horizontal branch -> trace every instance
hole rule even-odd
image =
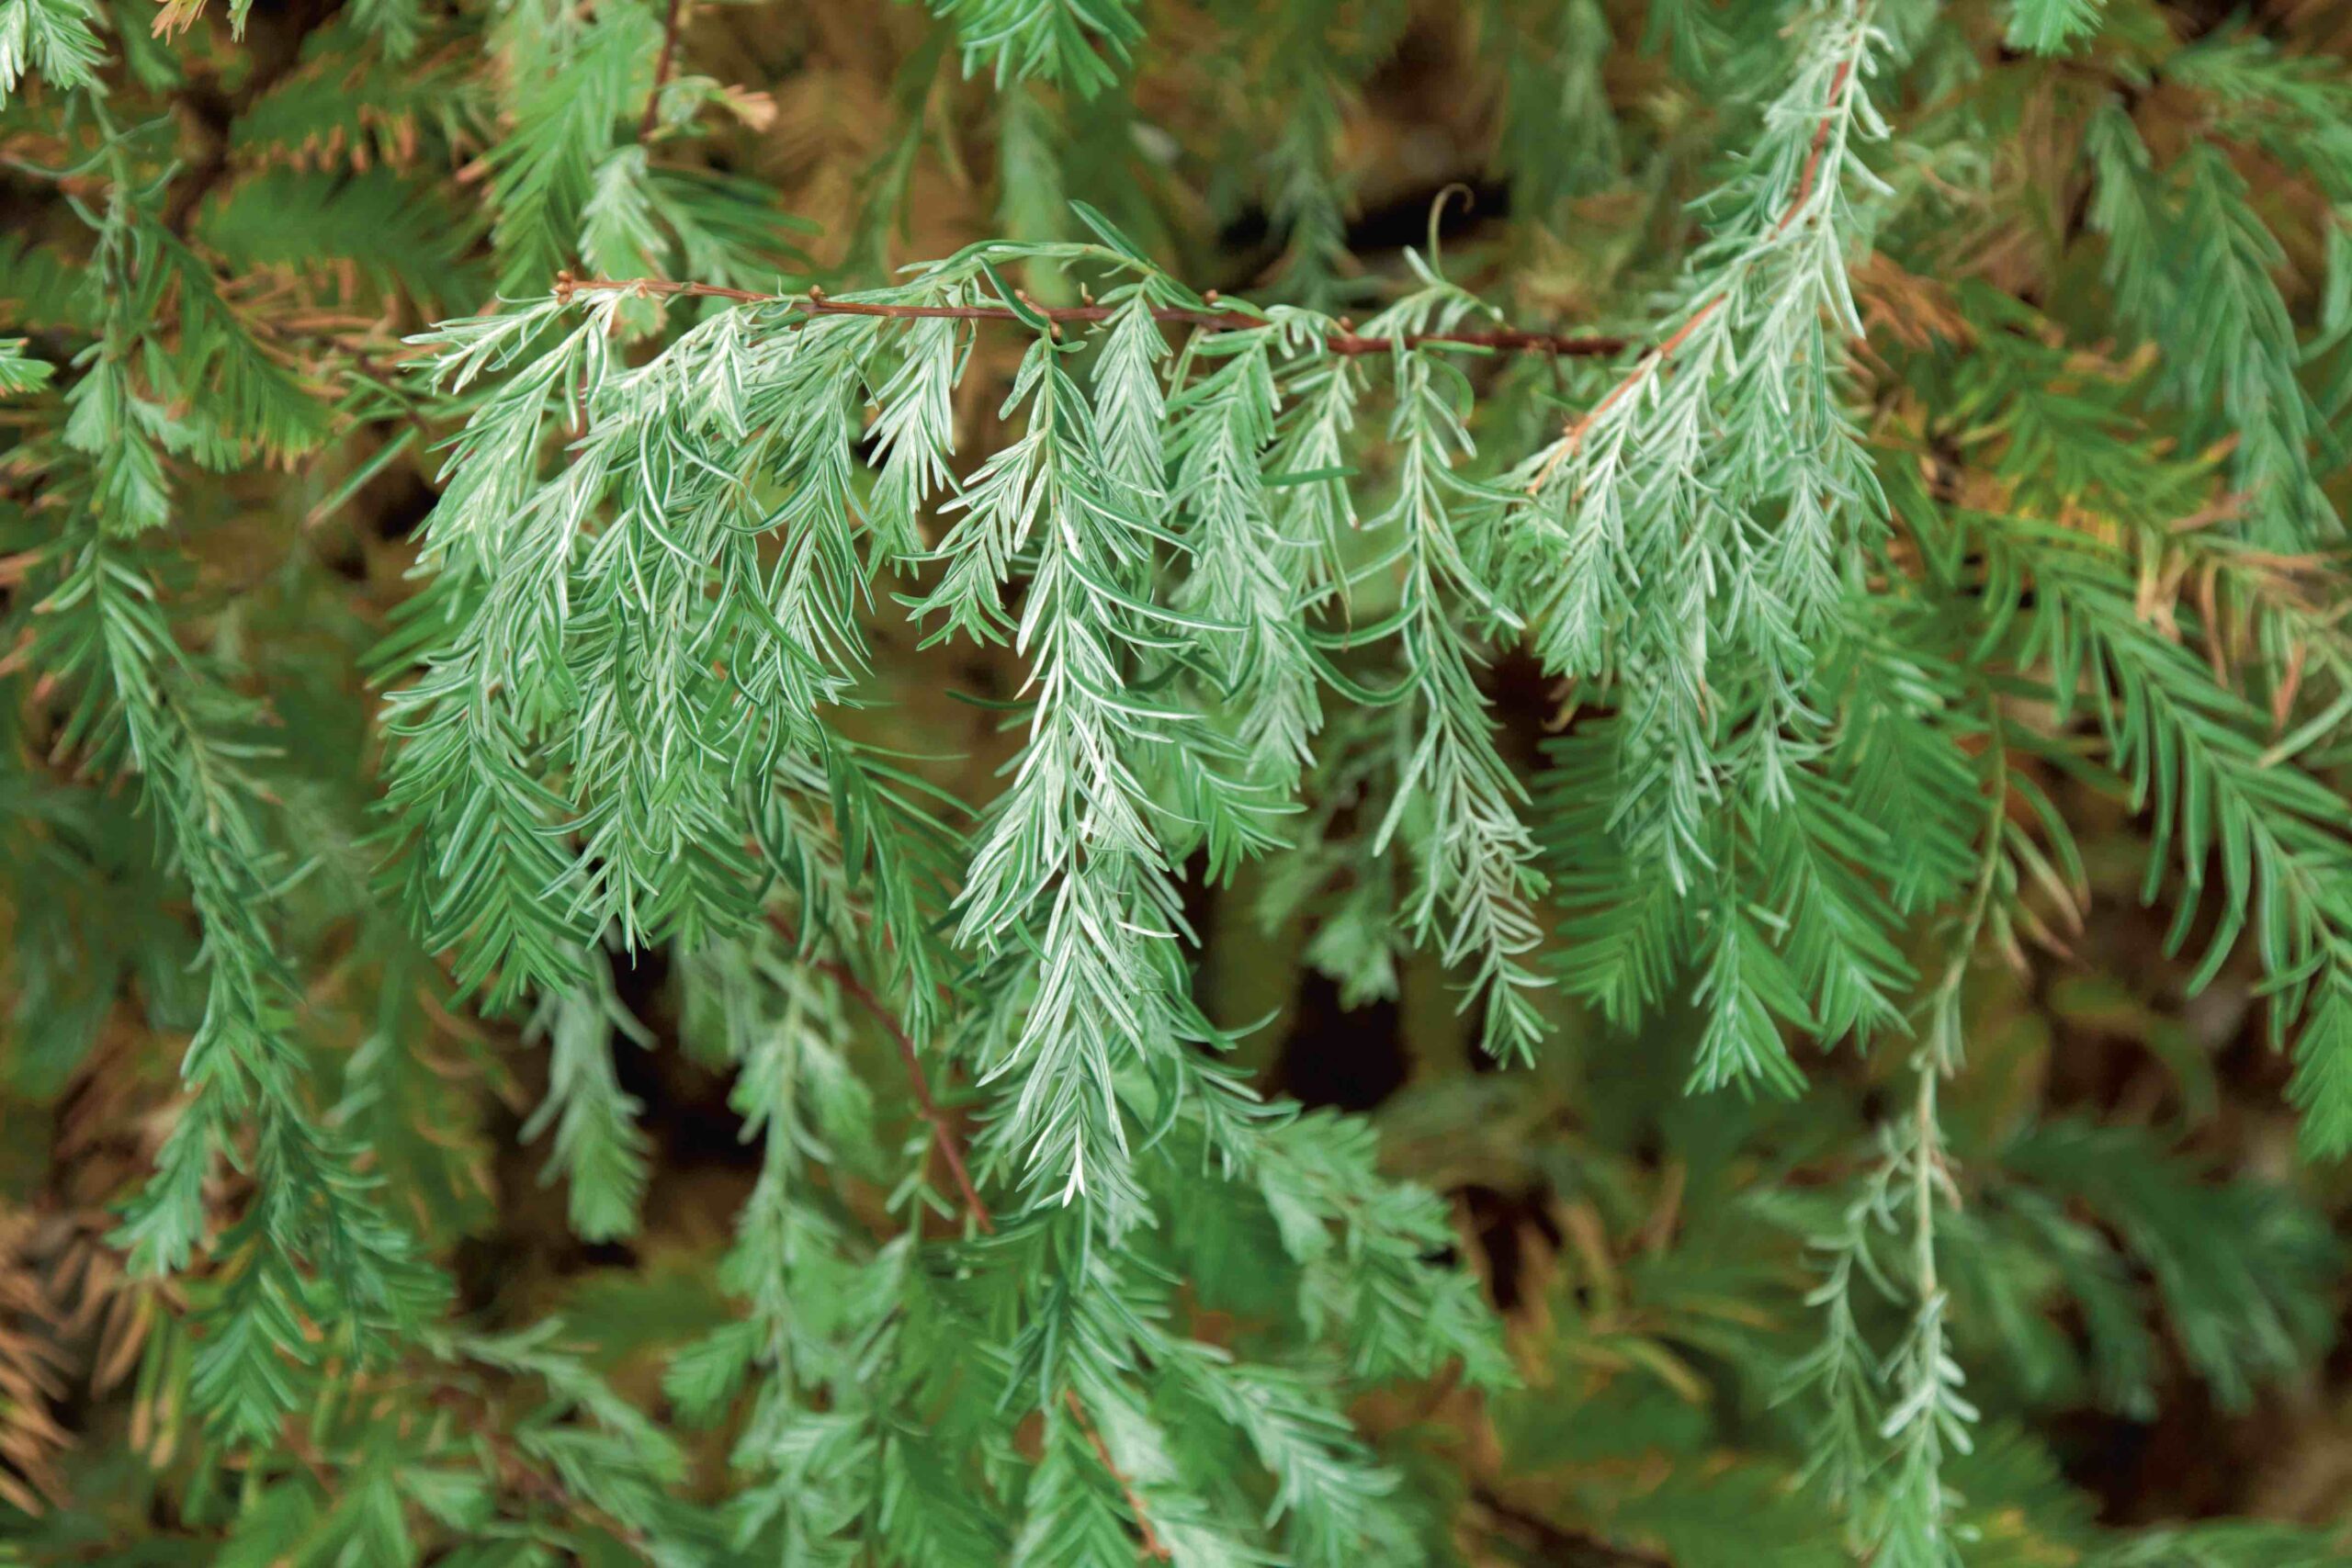
[[[1031,304],[1022,310],[1001,305],[923,306],[836,300],[814,287],[805,294],[769,294],[702,283],[652,278],[582,280],[563,273],[555,283],[554,297],[566,303],[582,292],[623,293],[645,299],[676,297],[717,299],[739,303],[787,304],[808,316],[859,316],[901,319],[943,319],[981,321],[1022,321],[1028,316],[1041,317],[1053,324],[1102,322],[1116,314],[1114,308],[1098,304],[1051,308]],[[1630,346],[1626,338],[1603,335],[1561,335],[1509,328],[1489,330],[1373,336],[1344,330],[1326,335],[1323,344],[1333,355],[1362,355],[1390,352],[1398,347],[1451,346],[1575,357],[1611,357]],[[1260,328],[1270,324],[1265,317],[1241,310],[1154,307],[1151,313],[1158,321],[1223,331]],[[1218,296],[1212,290],[1204,297],[1214,306]]]

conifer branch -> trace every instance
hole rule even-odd
[[[1159,1535],[1133,1483],[1115,1461],[1107,1445],[1093,1424],[1075,1389],[1065,1392],[1065,1403],[1102,1465],[1120,1489],[1140,1535],[1140,1554],[1149,1560],[1163,1562],[1172,1559],[1171,1551]]]
[[[870,1014],[892,1039],[906,1072],[922,1119],[930,1126],[934,1145],[951,1172],[966,1211],[983,1232],[994,1234],[995,1224],[969,1174],[957,1134],[932,1094],[914,1042],[890,1009],[844,963],[820,954],[808,953],[801,961],[831,978],[840,989]],[[780,914],[770,913],[769,923],[792,951],[800,952],[800,939],[793,925]]]
[[[681,27],[683,0],[668,0],[663,26],[662,40],[657,59],[653,78],[638,129],[637,139],[640,146],[650,140],[658,123],[662,96],[673,70]]]
[[[813,287],[804,294],[767,293],[699,282],[645,277],[624,279],[582,279],[565,273],[558,276],[552,293],[563,304],[584,293],[615,293],[641,298],[706,298],[749,304],[786,304],[805,317],[852,316],[909,320],[934,319],[1023,323],[1025,311],[1001,305],[934,305],[890,304],[835,299]],[[1429,346],[1448,346],[1571,357],[1609,357],[1625,351],[1630,341],[1620,336],[1554,334],[1511,327],[1483,331],[1453,331],[1380,336],[1342,330],[1324,336],[1323,348],[1334,355],[1353,357]],[[1224,331],[1258,330],[1270,324],[1264,317],[1249,311],[1154,305],[1148,312],[1155,321]],[[1054,325],[1105,322],[1118,314],[1114,307],[1099,304],[1051,308],[1024,301],[1026,317],[1041,317]],[[1214,306],[1220,296],[1212,289],[1202,297]]]
[[[514,1552],[665,1563],[850,1560],[930,1568],[1400,1562],[1457,1541],[1576,1568],[1797,1558],[1959,1568],[1961,1542],[2112,1565],[2190,1556],[2215,1568],[2334,1562],[2296,1531],[2237,1525],[2126,1537],[2074,1508],[2047,1461],[2058,1404],[2139,1420],[2183,1377],[2236,1405],[2322,1363],[2345,1275],[2326,1215],[2295,1185],[2194,1163],[2128,1104],[2127,1126],[1945,1113],[2009,1100],[2015,1052],[1962,1065],[1963,993],[2023,939],[2082,931],[2075,784],[2122,799],[2152,830],[2146,896],[2203,949],[2181,991],[2256,966],[2315,1155],[2352,1152],[2352,644],[2335,616],[2330,421],[2352,404],[2352,96],[2339,59],[2295,25],[2129,42],[2213,136],[2150,143],[2125,106],[2060,91],[2031,147],[1981,145],[2001,103],[2083,70],[2005,57],[1976,10],[1910,6],[1883,31],[1870,0],[1648,8],[1666,43],[1627,118],[1624,9],[1600,0],[1487,7],[1446,67],[1494,107],[1508,255],[1552,255],[1566,221],[1615,223],[1584,319],[1638,337],[1525,332],[1447,276],[1433,237],[1374,316],[1339,315],[1357,87],[1393,56],[1403,8],[1272,0],[1148,49],[1141,0],[944,0],[889,90],[841,299],[813,277],[763,172],[728,157],[715,96],[753,124],[842,62],[796,51],[786,74],[721,88],[684,57],[685,0],[466,8],[367,0],[311,31],[282,18],[235,81],[213,41],[122,56],[97,0],[0,0],[0,139],[82,159],[0,250],[0,1114],[130,1130],[123,1156],[156,1171],[120,1224],[134,1258],[171,1276],[95,1359],[141,1369],[130,1427],[153,1506],[34,1525],[29,1555],[104,1553],[162,1530],[171,1547],[273,1561],[290,1540],[395,1568],[489,1542]],[[434,1259],[511,1229],[494,1053],[441,1010],[523,1010],[548,1080],[523,1141],[550,1128],[571,1238],[588,1245],[673,1217],[644,1213],[666,1159],[671,1075],[630,1093],[616,1051],[670,1050],[625,1005],[608,955],[673,957],[676,1046],[728,1075],[726,1101],[756,1168],[722,1257],[616,1269],[570,1324],[471,1336]],[[1406,1008],[1408,1083],[1365,1117],[1287,1101],[1220,1019],[1295,960],[1348,1011],[1406,991],[1399,956],[1418,947],[1483,1011],[1488,1050],[1542,1060],[1563,1014],[1603,1014],[1618,1042],[1580,1028],[1568,1072],[1455,1077]],[[1105,214],[1065,200],[1085,98],[1147,102],[1183,156],[1143,162],[1167,254],[1219,255],[1167,199],[1234,102],[1264,155],[1220,175],[1289,237],[1284,300],[1196,292]],[[40,1362],[68,1348],[71,1261],[0,1233],[0,1306],[35,1314],[0,1357],[0,1515],[29,1480],[11,1436],[99,1402],[50,1396]],[[1496,1269],[1522,1310],[1497,1318],[1450,1205],[1489,1188],[1570,1203],[1574,1257]],[[929,263],[888,274],[893,222],[938,185],[944,69],[1008,200],[924,213]],[[1805,1096],[1811,1048],[1908,1057],[1870,1145],[1846,1152],[1849,1096]],[[979,668],[1007,739],[944,761],[931,690]],[[2100,26],[2106,0],[1996,0],[2016,48],[2068,48]],[[365,583],[271,545],[273,525],[350,512]],[[2086,174],[2087,209],[2046,245],[1973,268],[1955,248],[2040,231],[2049,180]],[[121,1185],[95,1133],[48,1152],[60,1204],[88,1206]],[[1364,1416],[1417,1404],[1462,1475],[1372,1442]],[[1523,649],[1583,710],[1528,756]],[[1702,164],[1723,168],[1685,247],[1643,256]],[[428,375],[366,333],[502,299],[414,339]],[[367,799],[391,811],[392,875],[356,840]],[[1577,1096],[1611,1050],[1680,1056]],[[592,1370],[665,1356],[660,1402]],[[118,1480],[127,1455],[57,1460],[64,1485]],[[2177,1073],[2183,1121],[2241,1086]],[[1593,1419],[1544,1418],[1563,1370]],[[1784,1328],[1816,1308],[1817,1347],[1793,1367]]]
[[[1728,290],[1718,290],[1706,299],[1671,335],[1643,358],[1592,406],[1570,420],[1565,427],[1563,443],[1548,456],[1526,487],[1529,495],[1541,491],[1562,463],[1574,455],[1594,423],[1630,392],[1668,366],[1676,353],[1728,298]],[[1833,73],[1826,104],[1814,131],[1807,156],[1792,195],[1770,233],[1776,240],[1792,225],[1811,199],[1836,122],[1847,107],[1855,61],[1851,55],[1838,62]],[[1857,42],[1866,33],[1866,19],[1856,18]]]

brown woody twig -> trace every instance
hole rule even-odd
[[[1119,1468],[1088,1415],[1075,1390],[1066,1391],[1065,1402],[1101,1463],[1119,1486],[1141,1535],[1141,1554],[1155,1561],[1169,1561],[1173,1553],[1159,1537],[1139,1497],[1126,1475]]]
[[[1526,488],[1531,495],[1541,491],[1562,462],[1574,453],[1593,423],[1627,393],[1668,364],[1675,353],[1722,304],[1725,296],[1719,292],[1710,298],[1653,353],[1643,357],[1603,398],[1566,424],[1562,441]],[[1775,239],[1785,231],[1802,211],[1813,191],[1835,119],[1843,102],[1852,69],[1851,60],[1840,61],[1832,76],[1827,101],[1814,132],[1808,156],[1794,191],[1773,231]]]
[[[638,142],[641,145],[650,140],[658,123],[661,96],[673,73],[681,26],[682,0],[668,0],[662,40],[657,59],[654,75],[638,130]]]
[[[914,1043],[890,1010],[844,963],[812,953],[802,961],[826,976],[879,1022],[896,1044],[917,1102],[919,1115],[931,1128],[933,1143],[950,1170],[966,1210],[983,1232],[994,1233],[993,1219],[971,1179],[957,1135],[932,1096]],[[769,925],[794,949],[801,947],[798,933],[782,915],[770,913]]]
[[[848,315],[898,319],[941,319],[979,321],[1018,321],[1024,314],[1006,305],[919,306],[839,300],[812,287],[805,295],[769,294],[702,283],[655,278],[582,279],[561,273],[553,292],[564,303],[582,292],[626,293],[640,298],[708,298],[741,303],[787,303],[806,316]],[[1570,356],[1608,357],[1624,351],[1628,340],[1613,336],[1569,336],[1504,328],[1487,331],[1373,336],[1342,330],[1323,340],[1329,352],[1348,355],[1373,355],[1404,347],[1445,345]],[[1160,307],[1151,310],[1155,321],[1224,331],[1265,327],[1265,319],[1244,310]],[[1026,310],[1054,325],[1102,321],[1114,316],[1114,308],[1097,304],[1051,308],[1031,304]],[[1214,289],[1203,297],[1214,307],[1218,297]]]

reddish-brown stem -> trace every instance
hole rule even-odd
[[[673,68],[680,28],[683,0],[668,0],[662,40],[657,58],[653,80],[638,130],[638,141],[641,145],[650,139],[658,123],[660,98]]]
[[[930,1127],[934,1145],[949,1169],[967,1212],[983,1232],[994,1234],[993,1220],[969,1175],[959,1141],[948,1119],[933,1100],[914,1043],[889,1008],[842,962],[811,953],[803,961],[830,978],[845,994],[874,1017],[893,1040],[906,1071],[921,1117]],[[798,933],[782,915],[770,913],[769,924],[796,952],[801,947]]]
[[[1841,101],[1852,66],[1851,60],[1839,62],[1835,71],[1828,96],[1828,104],[1814,133],[1807,160],[1792,198],[1775,228],[1775,234],[1786,231],[1811,195],[1838,108]]]
[[[1106,1445],[1088,1416],[1075,1390],[1066,1392],[1066,1404],[1102,1465],[1120,1488],[1140,1533],[1142,1554],[1156,1561],[1169,1561],[1173,1554],[1158,1535],[1131,1482],[1116,1464]]]
[[[1566,425],[1563,443],[1553,453],[1527,488],[1530,495],[1541,491],[1562,462],[1577,449],[1585,434],[1599,418],[1640,382],[1664,367],[1686,340],[1718,309],[1725,296],[1719,292],[1706,299],[1688,320],[1653,353],[1643,357],[1605,396]],[[1813,135],[1808,155],[1793,192],[1772,232],[1776,239],[1794,222],[1812,195],[1837,116],[1844,98],[1853,62],[1844,59],[1835,68],[1825,108]]]
[[[652,278],[581,279],[560,275],[553,292],[566,303],[576,294],[594,291],[635,294],[641,298],[673,297],[710,298],[742,303],[786,303],[807,316],[842,315],[900,319],[941,319],[982,321],[1018,321],[1024,314],[1005,305],[922,306],[839,300],[814,289],[806,295],[768,294],[701,283]],[[1628,341],[1615,336],[1570,336],[1512,329],[1407,334],[1396,338],[1338,332],[1325,338],[1326,348],[1336,355],[1361,355],[1390,351],[1400,343],[1406,347],[1445,345],[1582,357],[1605,357],[1623,352]],[[1265,319],[1245,311],[1154,307],[1155,320],[1224,331],[1266,326]],[[1054,324],[1103,321],[1116,314],[1114,307],[1090,304],[1056,308],[1030,305],[1027,311]]]
[[[1566,432],[1571,451],[1580,440],[1586,429],[1638,381],[1638,370],[1620,381],[1599,401],[1571,423]],[[1717,295],[1708,300],[1659,346],[1655,356],[1655,362],[1662,363],[1673,354],[1721,304],[1723,296]]]

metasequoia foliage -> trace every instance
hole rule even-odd
[[[2190,1385],[2231,1411],[2314,1376],[2345,1276],[2314,1181],[2218,1167],[2221,1077],[2167,1007],[2200,996],[2248,1010],[2317,1168],[2352,1153],[2352,648],[2341,625],[2342,424],[2352,389],[2352,80],[2324,8],[2281,5],[2219,28],[2143,0],[1670,0],[1619,5],[955,0],[840,21],[644,2],[252,8],[0,0],[0,143],[23,233],[0,244],[7,908],[6,1117],[42,1155],[0,1206],[0,1556],[74,1562],[1174,1564],[1465,1562],[2276,1565],[2335,1561],[2343,1517],[2099,1525],[2052,1446],[2062,1416],[2155,1421]],[[2161,927],[2127,996],[2164,1079],[2161,1111],[2041,1094],[2017,978],[2095,968],[2120,866]],[[1464,83],[1488,191],[1424,190],[1421,243],[1358,235],[1382,79],[1419,56]],[[1356,1017],[1405,1017],[1415,1053],[1462,1036],[1477,1073],[1430,1066],[1373,1121],[1283,1094],[1267,1046],[1300,990],[1293,961]],[[1285,998],[1269,1021],[1227,981],[1262,947]],[[1505,1247],[1465,1218],[1496,1191],[1538,1213]],[[1216,220],[1241,215],[1272,231],[1240,289]]]

